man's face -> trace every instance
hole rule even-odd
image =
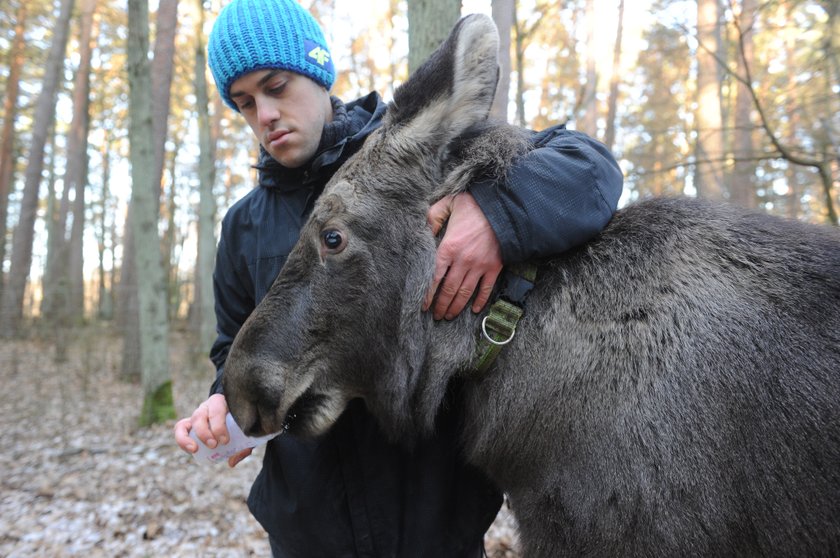
[[[287,168],[298,168],[309,162],[314,156],[320,141],[324,125],[332,120],[332,109],[329,95],[325,89],[307,77],[288,71],[266,69],[248,73],[234,81],[230,89],[230,96],[266,151],[276,160]]]

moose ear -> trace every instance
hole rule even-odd
[[[411,75],[407,82],[395,91],[394,98],[386,114],[385,128],[399,129],[399,134],[416,142],[444,145],[473,125],[486,119],[495,95],[499,72],[498,63],[499,35],[492,19],[485,15],[475,14],[463,18],[456,24],[446,41]]]

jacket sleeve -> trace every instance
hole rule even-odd
[[[537,142],[535,148],[515,162],[506,175],[504,182],[491,180],[479,181],[469,189],[490,223],[500,243],[503,261],[508,264],[557,254],[583,243],[592,238],[606,226],[615,212],[623,188],[623,176],[615,160],[604,145],[582,133],[559,127],[552,130]]]
[[[254,287],[248,273],[242,273],[243,267],[231,256],[232,250],[226,232],[232,226],[226,219],[222,226],[222,232],[217,251],[215,267],[213,277],[217,337],[210,350],[210,358],[217,370],[216,377],[209,394],[222,393],[221,379],[230,347],[237,333],[255,307],[253,294]]]

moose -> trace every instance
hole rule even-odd
[[[281,273],[237,336],[229,354],[223,382],[231,413],[246,432],[255,435],[286,429],[291,435],[316,436],[330,428],[352,399],[361,399],[391,438],[409,441],[430,432],[452,381],[458,377],[464,458],[479,467],[509,496],[525,556],[824,556],[840,554],[840,233],[833,227],[810,225],[689,198],[648,199],[621,208],[604,231],[583,246],[533,264],[538,272],[515,335],[485,372],[471,375],[484,315],[467,312],[450,321],[436,321],[420,308],[433,273],[436,242],[426,223],[427,207],[445,194],[461,191],[477,177],[500,173],[529,146],[517,128],[487,121],[497,79],[498,33],[489,17],[474,15],[462,19],[442,46],[396,92],[383,124],[326,186]]]

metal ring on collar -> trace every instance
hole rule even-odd
[[[515,327],[510,335],[506,340],[502,341],[497,341],[491,338],[486,329],[486,323],[489,316],[485,316],[482,321],[481,327],[482,333],[487,340],[491,343],[498,346],[502,346],[507,344],[514,338],[515,334]]]

